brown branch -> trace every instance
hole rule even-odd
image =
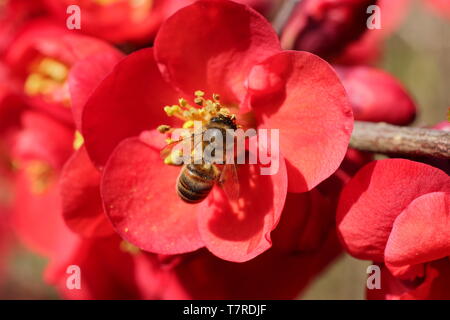
[[[420,128],[393,126],[385,123],[375,123],[355,121],[354,128],[350,143],[350,147],[363,151],[368,151],[377,153],[414,156],[429,156],[437,158],[450,159],[450,132],[439,130]]]

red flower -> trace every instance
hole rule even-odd
[[[82,239],[78,237],[74,242],[61,238],[60,241],[64,241],[50,262],[45,271],[45,280],[56,287],[64,299],[154,299],[165,298],[170,294],[171,299],[180,296],[174,289],[166,288],[173,277],[169,267],[160,262],[156,256],[140,252],[137,248],[130,245],[116,235],[99,239]],[[70,275],[66,272],[70,266],[78,266],[81,272],[80,281],[80,289],[74,290],[67,287],[67,280]]]
[[[124,241],[120,242],[117,236],[85,240],[62,246],[59,254],[46,271],[46,279],[57,286],[65,298],[104,298],[185,299],[240,299],[244,298],[287,299],[295,298],[341,251],[333,223],[334,208],[315,202],[326,198],[310,197],[305,194],[291,194],[288,198],[279,227],[274,232],[274,247],[251,261],[243,263],[232,263],[219,259],[204,249],[194,253],[175,256],[160,257],[140,251]],[[66,285],[67,274],[65,272],[68,265],[79,265],[83,273],[81,290],[67,290]],[[293,241],[303,230],[305,239],[299,239],[298,244]],[[319,219],[325,214],[326,219]]]
[[[366,11],[369,6],[377,3],[376,0],[304,0],[296,8],[284,30],[283,29],[282,40],[283,47],[312,52],[326,59],[330,59],[338,56],[345,47],[350,43],[358,39],[367,29],[366,22],[368,18]]]
[[[19,172],[16,179],[15,206],[13,221],[16,232],[28,246],[45,255],[51,255],[55,244],[59,238],[58,231],[64,223],[61,216],[61,201],[59,193],[59,177],[62,167],[74,151],[74,143],[79,145],[81,137],[75,134],[74,120],[78,124],[85,101],[95,87],[122,56],[116,49],[98,40],[74,34],[69,31],[58,28],[44,21],[39,21],[30,24],[24,29],[13,43],[7,57],[11,73],[18,79],[23,88],[17,86],[14,98],[21,95],[34,107],[31,111],[27,106],[20,108],[21,104],[16,101],[11,107],[5,108],[6,103],[2,103],[2,114],[10,115],[4,126],[15,124],[13,132],[8,135],[13,142],[12,153]],[[65,92],[64,99],[59,99],[61,90]],[[28,85],[32,87],[34,94],[30,94]],[[62,79],[57,77],[63,73]],[[40,211],[46,212],[44,217]]]
[[[410,123],[414,120],[416,112],[415,103],[400,82],[392,76],[384,71],[369,67],[361,66],[355,67],[335,67],[348,94],[355,120],[369,121],[374,122],[385,122],[400,125],[406,125]]]
[[[158,157],[163,138],[148,131],[162,124],[181,125],[181,123],[167,118],[161,107],[174,104],[181,95],[190,96],[196,90],[220,94],[221,104],[239,114],[238,119],[253,127],[280,128],[280,152],[286,157],[290,192],[300,192],[310,190],[334,172],[344,156],[352,126],[352,117],[343,88],[334,72],[327,63],[312,54],[301,52],[281,51],[276,35],[267,21],[248,7],[227,1],[200,1],[179,11],[162,25],[153,49],[144,49],[129,56],[117,65],[113,72],[104,80],[91,97],[85,107],[82,123],[82,130],[89,156],[98,168],[103,169],[102,194],[105,210],[118,233],[126,240],[145,250],[163,254],[174,254],[192,251],[205,246],[217,256],[231,261],[246,261],[268,249],[271,245],[270,234],[277,224],[283,207],[286,194],[287,177],[283,157],[279,157],[281,167],[277,175],[263,176],[254,173],[260,165],[239,167],[242,200],[249,204],[239,211],[229,204],[219,189],[215,189],[206,200],[196,205],[184,204],[173,190],[180,169],[165,165]]]
[[[66,21],[69,16],[66,12],[67,8],[71,5],[75,5],[79,6],[81,13],[81,27],[80,31],[87,34],[116,43],[125,42],[141,43],[142,44],[148,43],[152,40],[161,24],[171,15],[179,9],[195,2],[197,0],[145,0],[139,1],[121,0],[44,0],[44,3],[56,20],[65,25]],[[270,4],[271,0],[238,0],[237,2],[245,3],[262,12],[267,12],[273,4]]]
[[[72,152],[73,132],[72,128],[41,113],[27,111],[22,116],[22,129],[17,133],[12,156],[16,164],[18,171],[15,181],[14,213],[12,217],[13,226],[20,239],[29,247],[38,252],[47,256],[52,254],[60,236],[58,231],[64,223],[61,216],[59,190],[57,182],[60,169]]]
[[[103,41],[74,33],[66,29],[58,27],[45,20],[37,20],[29,23],[21,30],[5,55],[5,62],[10,69],[12,76],[22,90],[22,95],[27,104],[53,115],[68,123],[73,123],[72,108],[76,122],[87,95],[91,93],[86,88],[95,88],[94,84],[99,81],[122,56],[118,50]],[[95,55],[99,65],[92,64],[91,68],[86,70],[76,67],[76,64],[80,64],[87,59],[94,59]]]
[[[85,239],[74,233],[67,227],[62,215],[62,209],[68,207],[67,203],[61,201],[60,186],[64,181],[60,180],[61,168],[73,151],[74,132],[73,128],[45,114],[34,111],[28,111],[23,114],[22,128],[17,135],[13,154],[18,171],[15,178],[15,186],[14,211],[11,218],[13,230],[22,242],[34,251],[47,257],[51,261],[45,272],[45,280],[56,287],[65,298],[104,299],[159,298],[163,285],[158,284],[163,280],[157,271],[160,267],[155,258],[147,259],[145,255],[137,254],[132,247],[120,240],[118,236],[113,234],[111,226],[101,211],[104,222],[102,230],[100,222],[92,226],[100,238],[92,239]],[[69,290],[66,283],[69,276],[66,271],[70,265],[77,265],[82,269],[81,290]],[[76,177],[75,181],[86,178],[85,174],[92,173],[75,171],[82,174]],[[87,214],[93,213],[95,208],[83,207]],[[77,184],[72,184],[73,194],[77,193]],[[98,174],[94,169],[94,178]],[[97,183],[96,187],[97,193],[99,188]],[[81,148],[79,154],[83,155]]]
[[[120,52],[109,45],[96,39],[78,35],[57,27],[45,21],[35,21],[24,28],[16,38],[6,56],[10,72],[19,83],[14,89],[16,98],[21,97],[34,107],[35,111],[24,111],[28,107],[19,108],[20,104],[16,100],[11,107],[6,108],[6,103],[2,103],[2,115],[9,115],[4,127],[15,123],[15,130],[12,134],[14,143],[13,157],[19,165],[20,173],[17,178],[14,223],[17,231],[29,246],[44,254],[49,254],[58,235],[51,231],[54,223],[59,228],[58,223],[62,223],[58,182],[61,169],[74,150],[75,130],[74,121],[78,124],[85,101],[95,87],[122,56]],[[44,207],[49,215],[45,219],[39,214]]]
[[[367,161],[366,157],[350,149],[339,171],[311,191],[304,193],[288,193],[279,224],[271,236],[273,243],[271,248],[251,261],[237,264],[221,260],[202,250],[190,255],[185,255],[183,260],[174,267],[173,271],[178,279],[175,283],[175,287],[180,288],[181,298],[208,299],[289,299],[296,298],[321,271],[340,254],[341,248],[337,239],[335,224],[335,216],[338,194],[348,177],[358,166]]]
[[[450,208],[450,177],[442,171],[428,165],[401,159],[391,159],[372,162],[359,171],[344,189],[341,195],[337,216],[338,231],[345,248],[355,257],[384,263],[391,278],[395,280],[403,290],[399,293],[393,289],[397,286],[392,283],[383,289],[383,295],[387,296],[391,295],[406,298],[425,298],[428,296],[413,292],[420,286],[444,279],[448,280],[448,273],[441,271],[433,276],[435,266],[441,264],[441,259],[447,260],[450,253],[450,238],[448,217]]]
[[[328,238],[324,240],[320,247],[313,251],[304,251],[289,255],[272,248],[254,259],[243,263],[232,263],[222,260],[203,250],[194,253],[190,256],[186,257],[184,261],[175,266],[173,272],[176,278],[174,286],[179,296],[168,295],[168,298],[189,299],[294,299],[324,270],[327,265],[337,257],[341,250],[335,234],[330,233]]]
[[[70,5],[75,5],[79,6],[81,13],[81,32],[110,41],[115,43],[129,41],[141,43],[148,42],[155,33],[162,21],[178,9],[193,2],[195,0],[144,0],[139,2],[127,0],[114,1],[108,0],[44,0],[45,4],[56,20],[64,25],[69,15],[65,12]]]

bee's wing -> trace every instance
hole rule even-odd
[[[202,133],[198,133],[196,134],[192,134],[191,136],[180,139],[172,142],[167,145],[162,149],[161,148],[160,155],[162,159],[164,159],[168,157],[171,153],[174,147],[178,145],[180,143],[184,143],[190,141],[188,142],[193,143],[194,141],[194,137],[204,134]],[[198,143],[202,141],[202,139],[198,140],[193,147],[194,149]]]
[[[223,189],[229,200],[232,201],[239,199],[239,182],[238,178],[237,171],[235,164],[226,164],[223,168],[220,175],[218,182]]]
[[[180,143],[191,138],[185,138],[183,139],[182,139],[175,141],[172,142],[167,145],[162,149],[161,148],[160,155],[163,160],[164,159],[168,157],[171,153],[173,148]]]

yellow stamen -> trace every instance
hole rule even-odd
[[[26,79],[24,85],[24,90],[27,95],[32,96],[41,95],[48,100],[56,102],[60,102],[65,105],[69,105],[70,97],[67,80],[69,69],[63,62],[48,57],[38,59],[33,63],[31,64],[30,73]]]
[[[190,120],[186,121],[183,125],[183,128],[186,129],[193,128],[194,126],[194,121]]]
[[[204,97],[205,93],[203,91],[199,90],[195,91],[194,95],[197,97]]]
[[[171,127],[167,125],[161,125],[157,127],[157,131],[161,133],[166,133],[171,130]]]
[[[173,164],[172,159],[172,154],[168,155],[164,160],[164,164],[168,165],[172,165]]]
[[[81,147],[84,143],[84,139],[80,132],[78,131],[76,131],[75,134],[73,145],[74,150],[77,150],[81,148]]]
[[[40,61],[37,68],[37,71],[57,82],[64,82],[67,77],[68,73],[68,68],[62,63],[56,60],[49,58],[45,58]]]
[[[129,254],[135,255],[140,253],[140,249],[139,248],[124,240],[122,240],[120,244],[120,249],[124,252],[131,253]]]
[[[54,170],[47,164],[41,161],[36,160],[29,163],[26,167],[26,172],[30,180],[30,184],[31,190],[34,194],[42,194],[46,192],[51,185],[53,181],[54,175]]]

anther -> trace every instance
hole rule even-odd
[[[171,130],[171,127],[167,125],[161,125],[157,127],[157,131],[161,133],[166,133]]]

